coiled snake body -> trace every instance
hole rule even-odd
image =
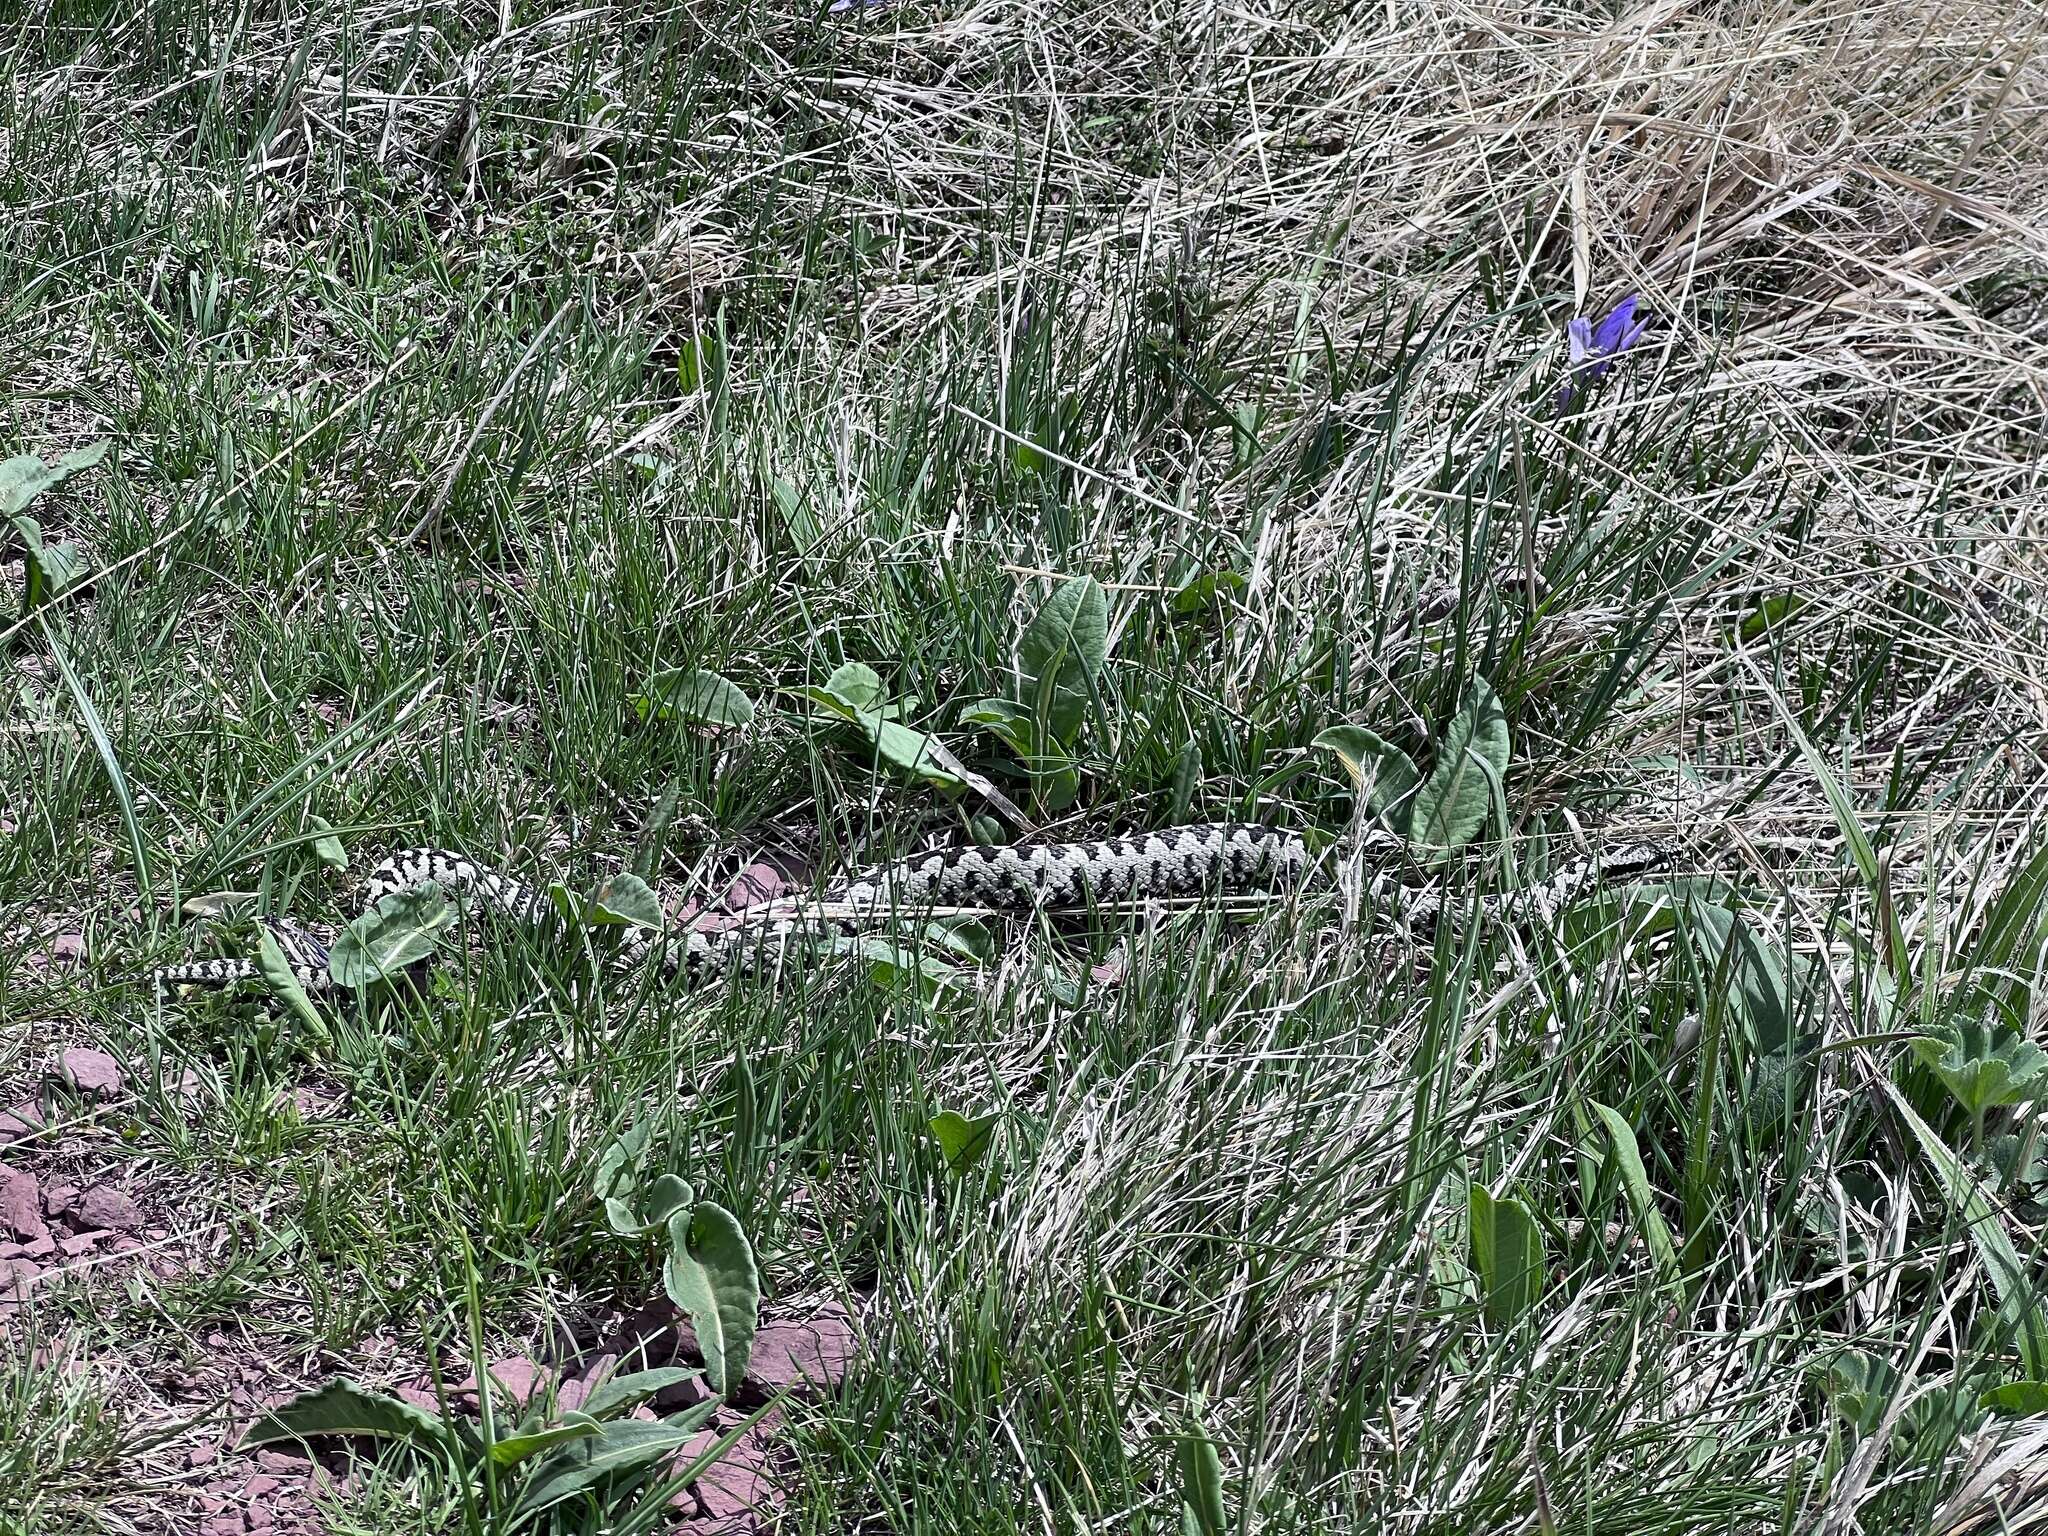
[[[688,930],[667,940],[642,929],[628,929],[617,953],[625,961],[657,949],[664,973],[695,982],[727,973],[799,936],[851,935],[877,927],[894,914],[919,915],[940,907],[1014,911],[1075,911],[1122,901],[1279,891],[1301,885],[1313,861],[1300,835],[1261,826],[1215,823],[1100,841],[949,850],[901,861],[829,887],[814,900],[768,902],[741,910],[736,926],[717,931]],[[433,883],[461,903],[485,906],[521,922],[560,924],[549,895],[456,853],[419,848],[396,854],[377,867],[364,888],[367,907],[394,893]],[[1575,865],[1548,881],[1512,894],[1516,906],[1547,919],[1596,877],[1637,871],[1662,859],[1660,850],[1638,847]],[[335,988],[328,967],[332,932],[286,919],[264,918],[263,922],[301,985],[310,992]],[[260,975],[256,962],[225,960],[170,966],[150,974],[163,983],[220,987]],[[1410,892],[1405,919],[1434,922],[1444,900],[1440,891]]]

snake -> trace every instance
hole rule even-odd
[[[1093,841],[961,847],[911,857],[828,885],[814,898],[766,900],[740,910],[734,927],[667,934],[628,926],[613,956],[626,964],[654,954],[663,975],[692,983],[725,976],[804,938],[853,937],[884,925],[892,917],[955,909],[999,912],[1082,912],[1123,902],[1280,893],[1304,886],[1317,863],[1301,834],[1259,825],[1218,822]],[[393,895],[432,885],[461,905],[482,907],[524,924],[565,926],[550,894],[461,854],[433,847],[395,852],[373,870],[362,891],[367,911]],[[1575,861],[1544,881],[1488,900],[1491,910],[1553,921],[1561,909],[1603,879],[1629,876],[1666,862],[1666,850],[1646,843]],[[335,929],[267,915],[258,920],[305,991],[347,990],[329,972]],[[223,959],[160,967],[149,975],[166,986],[224,987],[263,975],[255,960]],[[1445,910],[1447,895],[1440,886],[1402,890],[1401,915],[1409,925],[1434,923]]]

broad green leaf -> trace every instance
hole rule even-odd
[[[695,1194],[691,1185],[677,1175],[664,1173],[649,1188],[644,1207],[638,1210],[627,1200],[614,1196],[604,1198],[608,1222],[614,1232],[624,1236],[639,1237],[665,1226],[670,1216],[694,1202]]]
[[[861,713],[824,687],[810,685],[794,690],[795,695],[804,699],[826,715],[848,723],[857,722]]]
[[[936,995],[939,989],[963,985],[958,969],[939,957],[912,946],[881,938],[856,936],[840,940],[841,951],[856,953],[867,963],[871,980],[880,988],[890,989],[909,984],[927,999]]]
[[[1683,1279],[1677,1247],[1651,1187],[1634,1132],[1628,1121],[1615,1109],[1596,1101],[1589,1106],[1604,1127],[1610,1155],[1625,1194],[1661,1276],[1667,1284],[1680,1285]]]
[[[1108,655],[1108,611],[1105,591],[1092,577],[1084,576],[1064,582],[1052,592],[1019,639],[1018,655],[1024,698],[1037,704],[1036,712],[1054,738],[1063,743],[1072,742]]]
[[[35,571],[31,583],[37,588],[31,607],[60,597],[84,576],[87,565],[85,557],[75,545],[67,541],[45,545],[31,558]]]
[[[633,1126],[612,1141],[601,1156],[593,1181],[593,1192],[601,1201],[616,1198],[630,1200],[637,1191],[641,1174],[648,1159],[652,1130],[652,1122],[642,1121]]]
[[[1196,613],[1215,605],[1221,593],[1240,591],[1247,586],[1245,578],[1235,572],[1224,570],[1202,573],[1188,580],[1171,595],[1168,606],[1175,615],[1184,616]]]
[[[1230,1528],[1225,1506],[1222,1465],[1217,1446],[1197,1412],[1191,1412],[1188,1424],[1176,1443],[1176,1459],[1181,1481],[1183,1529],[1199,1536],[1225,1536]]]
[[[585,913],[586,922],[599,926],[633,926],[654,930],[662,929],[665,920],[659,898],[646,881],[631,873],[623,872],[612,876],[599,886]]]
[[[331,948],[329,974],[337,984],[359,990],[402,973],[407,967],[432,955],[442,934],[456,922],[456,911],[436,884],[429,883],[385,896],[372,911],[351,922]]]
[[[516,1507],[523,1514],[538,1511],[590,1488],[608,1478],[642,1469],[687,1444],[721,1405],[714,1398],[660,1423],[627,1418],[606,1423],[598,1433],[557,1448],[536,1465]]]
[[[1410,830],[1414,805],[1412,794],[1420,780],[1419,770],[1407,754],[1366,727],[1342,724],[1321,731],[1311,745],[1334,753],[1350,778],[1356,793],[1367,796],[1367,809],[1395,833],[1406,837]]]
[[[980,726],[999,738],[1021,758],[1031,758],[1036,752],[1036,721],[1030,712],[1022,706],[1007,700],[987,698],[969,707],[960,717],[962,724]]]
[[[1861,1349],[1840,1349],[1829,1356],[1816,1374],[1831,1407],[1857,1432],[1868,1434],[1877,1428],[1898,1385],[1897,1373],[1885,1362]]]
[[[964,1173],[985,1153],[1001,1117],[997,1114],[969,1118],[951,1110],[945,1110],[932,1117],[928,1123],[931,1134],[939,1143],[953,1173]]]
[[[1968,1113],[1977,1118],[1987,1109],[2037,1100],[2048,1094],[2048,1055],[2011,1027],[1992,1028],[1975,1021],[1960,1021],[1941,1026],[1912,1041],[1912,1052],[1935,1073]]]
[[[325,1021],[314,1006],[280,946],[268,927],[258,925],[258,970],[265,981],[316,1042],[325,1045],[331,1042],[331,1036]]]
[[[848,662],[837,668],[824,685],[826,693],[853,714],[879,711],[887,696],[880,677],[870,666],[856,662]]]
[[[585,903],[584,898],[560,881],[552,881],[545,888],[545,893],[560,919],[567,927],[578,928],[584,926]]]
[[[198,894],[183,901],[180,910],[185,916],[216,919],[230,916],[251,906],[260,899],[260,892],[223,891]]]
[[[718,673],[701,669],[673,669],[651,676],[644,691],[632,697],[640,720],[677,718],[688,724],[720,728],[745,728],[755,719],[755,706],[742,690]]]
[[[1440,745],[1431,775],[1416,793],[1410,831],[1415,843],[1441,864],[1478,834],[1488,818],[1492,796],[1488,773],[1496,782],[1505,776],[1510,754],[1510,740],[1505,715],[1490,683],[1475,675]]]
[[[1497,1326],[1511,1325],[1533,1309],[1540,1299],[1545,1277],[1546,1256],[1541,1231],[1530,1208],[1520,1200],[1496,1197],[1476,1182],[1470,1188],[1470,1236],[1473,1259],[1482,1283],[1486,1316]]]
[[[893,721],[863,714],[860,722],[880,758],[891,765],[941,788],[957,790],[965,787],[963,781],[940,766],[930,744],[934,740],[925,733]]]
[[[1785,592],[1765,598],[1742,620],[1738,631],[1740,640],[1745,643],[1752,642],[1789,619],[1806,606],[1806,599],[1797,592]]]
[[[2029,1379],[2048,1377],[2048,1325],[2027,1264],[2016,1249],[2006,1229],[1998,1202],[1966,1165],[1920,1117],[1897,1087],[1881,1076],[1875,1082],[1887,1094],[1966,1222],[1968,1235],[1978,1251],[2000,1302],[2000,1321],[2016,1333],[2022,1365]]]
[[[677,1386],[702,1376],[702,1371],[693,1367],[661,1367],[613,1377],[601,1383],[584,1401],[580,1410],[590,1417],[602,1420],[629,1411],[669,1387]]]
[[[331,823],[316,815],[309,817],[310,824],[319,835],[312,839],[311,845],[316,858],[325,867],[336,870],[346,870],[348,862],[347,855],[341,840],[333,834]]]
[[[669,1220],[670,1251],[663,1272],[668,1296],[689,1315],[705,1361],[708,1384],[721,1396],[729,1396],[737,1389],[749,1362],[758,1315],[760,1285],[753,1250],[737,1219],[720,1205],[704,1200],[689,1210],[674,1213]]]
[[[454,1437],[441,1419],[397,1398],[374,1392],[345,1377],[331,1380],[262,1415],[238,1443],[243,1450],[274,1443],[326,1436],[362,1436],[403,1440],[432,1450],[451,1447]]]
[[[558,1424],[531,1432],[509,1436],[492,1442],[488,1448],[487,1455],[493,1464],[500,1467],[509,1467],[535,1454],[565,1443],[598,1435],[603,1427],[590,1415],[573,1412],[565,1413]]]
[[[99,463],[108,451],[109,444],[105,440],[67,454],[47,466],[36,454],[23,454],[0,462],[0,515],[19,513],[45,492],[76,474]]]
[[[2048,1414],[2048,1381],[2028,1379],[2005,1384],[1982,1393],[1978,1401],[1983,1408],[2005,1416],[2014,1417]]]

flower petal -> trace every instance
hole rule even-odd
[[[1621,340],[1634,323],[1634,313],[1639,300],[1637,295],[1631,294],[1622,300],[1603,318],[1594,332],[1593,344],[1596,351],[1610,355],[1623,349],[1626,344]]]
[[[1582,316],[1569,321],[1567,328],[1571,364],[1575,366],[1584,361],[1592,352],[1593,335],[1591,322]]]

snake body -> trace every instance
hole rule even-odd
[[[694,982],[726,974],[798,937],[859,934],[882,925],[894,914],[917,915],[940,909],[1070,912],[1132,900],[1241,895],[1295,888],[1309,876],[1314,860],[1300,835],[1257,825],[1212,823],[1099,841],[957,848],[911,858],[831,885],[813,900],[767,902],[741,910],[736,926],[716,931],[693,929],[663,939],[643,929],[627,929],[618,949],[622,961],[656,950],[664,973]],[[367,908],[388,896],[432,883],[463,905],[485,907],[520,922],[561,925],[548,894],[457,853],[428,848],[397,853],[375,868],[363,890]],[[1575,864],[1544,883],[1510,894],[1515,907],[1546,921],[1597,878],[1633,873],[1663,860],[1662,849],[1634,847]],[[335,988],[328,966],[333,932],[287,919],[263,918],[263,923],[299,983],[310,992]],[[217,960],[161,968],[152,977],[170,985],[224,986],[260,976],[260,966],[249,960]],[[1435,922],[1445,898],[1440,889],[1407,893],[1403,915],[1408,922]]]

